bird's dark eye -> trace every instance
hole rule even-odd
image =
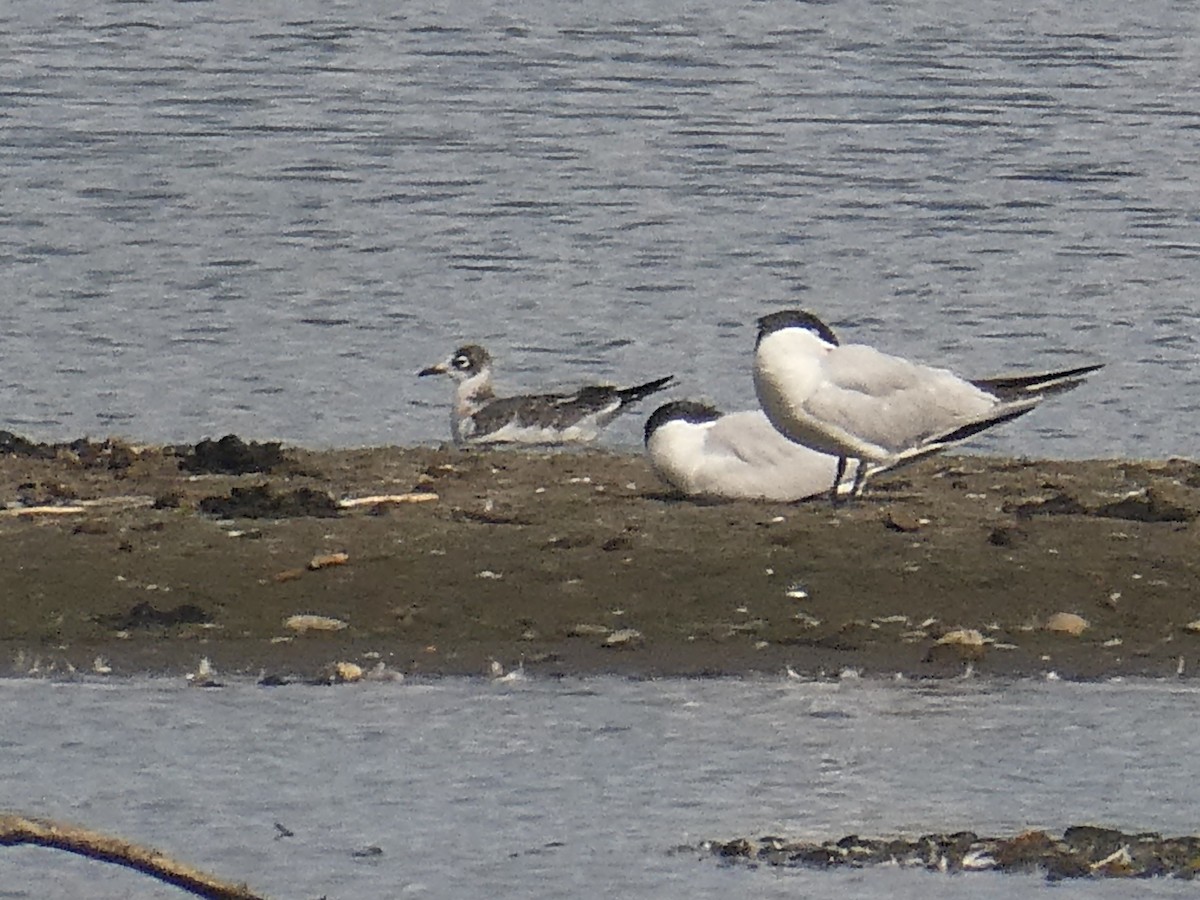
[[[460,354],[452,359],[452,365],[458,369],[466,369],[470,367],[470,361],[468,357]]]

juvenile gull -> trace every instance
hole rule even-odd
[[[497,397],[492,384],[492,358],[482,346],[471,344],[459,348],[446,361],[419,371],[418,376],[446,374],[456,381],[451,423],[454,442],[459,445],[512,443],[533,444],[559,444],[591,441],[625,408],[650,394],[667,387],[674,379],[671,375],[628,388],[600,385],[587,386],[568,394],[552,393]]]
[[[816,316],[804,310],[783,310],[759,318],[753,378],[759,402],[771,423],[790,439],[837,458],[832,498],[850,460],[890,467],[912,452],[933,452],[961,442],[985,430],[1030,412],[1047,396],[1072,389],[1102,365],[1088,365],[1046,373],[1010,376],[968,381],[945,369],[921,365],[862,344],[842,345],[831,329]],[[868,469],[859,465],[852,493],[859,494]]]

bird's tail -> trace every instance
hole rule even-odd
[[[636,402],[653,393],[670,386],[674,380],[673,374],[639,385],[617,390],[617,395],[620,399],[621,408]]]
[[[1077,387],[1086,380],[1086,376],[1102,368],[1104,364],[1094,364],[1056,371],[1019,375],[997,376],[972,381],[973,385],[996,396],[1002,400],[1009,401],[1034,396],[1048,396],[1066,392]]]
[[[927,438],[918,449],[930,449],[934,452],[961,443],[990,428],[1013,420],[1027,413],[1039,405],[1044,396],[1039,394],[1025,399],[1006,402],[999,404],[984,417]]]
[[[866,482],[878,475],[908,466],[962,443],[990,428],[1013,420],[1029,412],[1040,404],[1043,394],[999,404],[985,417],[931,436],[918,445],[902,452],[885,463],[874,463],[868,466],[858,491],[860,495]]]

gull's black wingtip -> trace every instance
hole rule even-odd
[[[669,375],[642,384],[622,389],[617,392],[620,398],[622,407],[636,402],[651,394],[674,385],[675,375]]]
[[[1105,363],[1096,363],[1071,368],[1046,372],[991,377],[972,381],[974,385],[1006,401],[1037,395],[1051,396],[1072,390],[1085,382],[1087,376],[1103,368]]]

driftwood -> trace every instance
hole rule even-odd
[[[33,819],[14,814],[0,812],[0,847],[29,844],[59,849],[86,857],[131,868],[196,895],[214,900],[264,900],[245,886],[225,882],[164,856],[156,850],[138,845],[95,831],[42,819]]]
[[[338,506],[345,509],[388,504],[417,503],[433,502],[438,500],[438,495],[431,492],[406,492],[408,493],[378,495],[356,498],[349,498],[338,501]]]
[[[144,496],[121,496],[117,497],[107,497],[78,501],[69,505],[6,506],[0,510],[0,516],[14,517],[54,516],[80,514],[105,508],[119,510],[152,506],[156,500],[152,497]]]
[[[15,517],[30,518],[38,516],[52,517],[83,514],[101,508],[120,510],[153,506],[156,499],[146,496],[120,496],[78,501],[71,504],[58,504],[27,506],[18,505],[0,506],[0,517]],[[337,502],[337,506],[343,509],[353,509],[370,506],[382,506],[390,504],[403,504],[436,502],[439,498],[437,494],[425,490],[395,494],[385,494],[343,499]]]

